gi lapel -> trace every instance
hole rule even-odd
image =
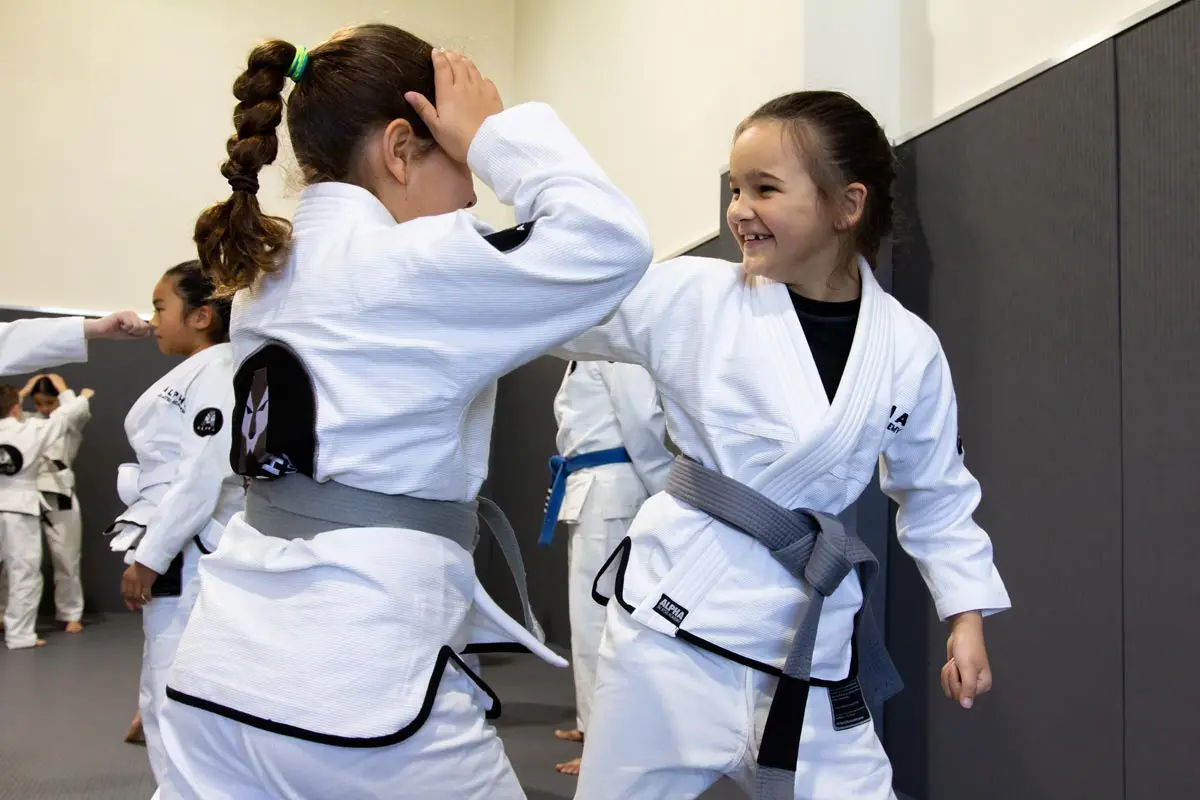
[[[879,381],[888,373],[892,358],[892,319],[886,308],[886,300],[867,263],[860,259],[859,267],[862,278],[862,298],[858,323],[848,361],[832,405],[827,407],[816,430],[785,455],[753,478],[748,485],[783,505],[793,507],[795,498],[807,484],[847,458],[854,449],[877,401]],[[820,390],[821,384],[818,376],[812,378],[810,392]],[[813,363],[805,341],[804,348],[808,365]],[[797,320],[795,325],[798,336],[804,337]],[[798,407],[794,413],[804,413]]]

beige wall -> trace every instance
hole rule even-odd
[[[194,255],[190,233],[199,210],[229,193],[218,171],[232,127],[232,84],[254,43],[274,36],[310,46],[343,25],[371,21],[390,21],[433,41],[466,50],[510,98],[513,93],[515,0],[338,0],[41,0],[37,2],[0,2],[0,29],[6,36],[0,55],[0,169],[6,184],[0,200],[0,304],[106,310],[129,306],[147,310],[153,283],[167,266]],[[261,197],[267,210],[290,216],[296,192],[286,185],[284,169],[264,169]],[[481,216],[495,223],[506,221],[507,214],[481,190]]]
[[[1111,27],[1157,3],[1146,0],[915,0],[927,3],[930,27],[934,43],[934,73],[933,114],[940,115],[1003,83],[1046,60],[1069,51],[1076,43],[1107,32]]]
[[[718,218],[718,168],[727,161],[730,138],[738,121],[761,102],[801,85],[803,2],[794,0],[518,0],[516,83],[520,98],[548,100],[616,182],[635,201],[650,226],[659,257],[715,232]]]
[[[193,254],[189,236],[197,212],[228,191],[217,170],[231,126],[231,84],[252,44],[271,35],[311,45],[346,23],[379,20],[401,25],[438,43],[465,49],[497,83],[508,104],[534,99],[550,102],[647,217],[660,258],[686,247],[718,230],[717,183],[735,124],[759,103],[779,93],[805,87],[805,77],[859,93],[895,134],[916,127],[1152,5],[1146,0],[846,0],[837,8],[827,0],[486,0],[260,0],[236,4],[231,0],[47,0],[0,3],[0,30],[9,35],[0,51],[0,173],[6,177],[0,232],[1,304],[95,309],[148,305],[150,286],[164,267]],[[918,98],[889,109],[889,85],[872,77],[878,62],[855,55],[855,47],[888,56],[889,24],[903,65],[906,45],[927,60],[896,84]],[[262,202],[273,213],[291,214],[296,183],[286,168],[264,171]],[[482,186],[479,215],[496,225],[510,224],[511,217]]]

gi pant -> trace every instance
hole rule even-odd
[[[605,622],[605,608],[594,601],[592,591],[597,574],[609,555],[626,536],[633,518],[606,519],[603,503],[591,501],[598,498],[589,497],[582,508],[579,520],[569,524],[568,559],[569,565],[568,582],[569,616],[571,635],[572,667],[575,687],[577,716],[576,727],[581,731],[587,731],[595,690],[600,641]],[[601,580],[599,590],[605,596],[612,596],[615,570],[610,570]],[[598,487],[593,487],[592,492],[599,494]]]
[[[485,719],[469,679],[453,667],[447,667],[427,722],[412,736],[397,745],[377,748],[350,748],[320,744],[244,725],[219,715],[169,700],[162,714],[162,735],[168,752],[170,775],[155,797],[163,800],[361,800],[380,798],[419,798],[423,800],[519,800],[525,797],[494,728]]]
[[[77,499],[73,497],[71,509],[47,511],[41,527],[45,536],[53,567],[56,617],[60,622],[78,622],[82,618],[84,603],[80,574],[81,544],[81,514]]]
[[[166,697],[167,677],[198,591],[197,568],[200,553],[190,541],[185,551],[182,579],[182,595],[175,597],[155,597],[142,608],[144,644],[139,687],[139,708],[151,769],[158,784],[162,786],[168,775],[168,755],[164,746],[161,725],[161,716]]]
[[[777,679],[639,625],[615,602],[611,602],[601,645],[596,690],[584,750],[576,800],[685,800],[696,797],[724,775],[730,776],[751,794],[759,742]],[[813,688],[808,700],[796,772],[795,800],[894,800],[891,765],[870,722],[844,731],[834,731],[827,689]]]
[[[0,557],[8,574],[7,605],[4,612],[5,644],[10,650],[34,647],[37,641],[35,626],[43,585],[41,570],[42,547],[39,517],[12,512],[0,512]]]

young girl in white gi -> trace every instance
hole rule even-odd
[[[568,591],[572,661],[577,713],[575,730],[554,731],[559,739],[583,742],[590,715],[599,645],[605,617],[604,609],[593,600],[593,585],[610,552],[626,535],[636,513],[648,497],[664,489],[672,457],[665,443],[665,422],[655,385],[646,370],[633,365],[593,361],[570,363],[554,401],[559,459],[552,460],[553,480],[543,533],[546,544],[557,521],[568,525]],[[580,758],[556,765],[561,774],[578,774]],[[612,593],[611,575],[598,586],[607,595]]]
[[[62,435],[49,444],[40,463],[37,481],[45,506],[40,525],[52,560],[56,618],[65,625],[66,633],[79,633],[83,628],[81,621],[84,601],[80,572],[82,522],[79,504],[75,489],[74,463],[82,442],[82,429],[90,418],[89,411],[78,416]],[[76,394],[67,387],[60,392],[52,378],[43,374],[33,377],[22,391],[22,396],[30,398],[39,417],[46,419],[65,402],[70,402]]]
[[[486,475],[497,378],[541,353],[599,323],[643,275],[652,254],[643,222],[551,110],[537,103],[504,110],[495,87],[463,56],[438,50],[392,25],[364,25],[339,32],[310,52],[275,39],[256,47],[236,85],[235,131],[223,169],[233,196],[202,214],[195,237],[206,271],[235,296],[232,335],[237,365],[233,461],[249,479],[245,514],[230,522],[218,550],[201,561],[201,592],[170,676],[163,730],[173,769],[163,798],[515,798],[524,796],[459,656],[471,644],[517,642],[551,662],[565,664],[541,643],[531,618],[527,630],[499,610],[477,583],[471,553],[477,533],[476,496]],[[306,183],[292,223],[264,216],[255,197],[259,168],[275,160],[286,79],[296,82],[287,101],[288,132]],[[514,209],[521,226],[490,235],[466,210],[475,203],[472,170]],[[490,641],[474,635],[466,622],[473,608]]]
[[[942,686],[966,709],[992,685],[982,630],[983,615],[1009,607],[1009,598],[993,563],[990,539],[972,519],[981,490],[962,460],[954,392],[944,354],[934,331],[879,288],[870,266],[892,223],[893,151],[875,119],[857,103],[839,92],[800,92],[770,101],[740,125],[731,148],[729,225],[743,251],[742,265],[686,256],[653,267],[611,320],[560,350],[563,357],[616,359],[645,365],[660,389],[672,438],[694,469],[673,465],[667,491],[647,501],[613,560],[620,575],[608,614],[577,799],[695,798],[724,772],[761,797],[874,800],[892,798],[892,772],[855,680],[860,652],[852,646],[864,592],[856,569],[816,590],[809,580],[834,561],[820,543],[838,540],[836,516],[852,505],[879,466],[883,490],[899,504],[899,543],[916,559],[942,618],[951,624]],[[789,520],[819,526],[820,534],[785,553],[695,507],[718,502],[715,492],[676,499],[690,475],[712,476],[724,486],[742,484]],[[807,607],[820,610],[814,638],[796,636]],[[803,680],[790,671],[795,647],[812,661]],[[792,556],[807,564],[801,581],[785,563]],[[863,687],[883,678],[864,674]],[[771,707],[778,684],[781,708]]]
[[[24,416],[21,409],[21,393],[13,387],[0,384],[0,558],[7,572],[6,604],[3,608],[5,645],[10,649],[32,648],[46,644],[35,633],[36,617],[42,594],[42,550],[40,520],[46,509],[38,484],[40,465],[50,447],[71,428],[79,426],[89,413],[89,400],[93,393],[87,388],[77,397],[70,398],[45,419]],[[66,392],[66,384],[55,374],[51,379],[59,391]]]
[[[130,409],[124,426],[138,463],[122,465],[117,490],[128,507],[113,525],[113,549],[125,552],[129,566],[121,579],[121,591],[130,610],[141,608],[145,636],[138,707],[152,770],[161,786],[167,771],[159,720],[169,668],[196,594],[198,558],[216,548],[223,526],[243,505],[243,487],[229,464],[233,361],[228,339],[230,301],[211,299],[213,286],[201,273],[199,263],[191,260],[168,270],[154,288],[152,325],[161,352],[186,358],[147,390]]]

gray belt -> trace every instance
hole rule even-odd
[[[430,500],[403,495],[388,495],[355,488],[332,481],[319,483],[304,475],[290,474],[278,479],[251,481],[247,488],[244,516],[247,522],[262,534],[287,540],[312,539],[318,534],[338,529],[376,527],[412,529],[451,540],[472,554],[479,539],[479,519],[483,520],[491,531],[504,556],[518,589],[525,626],[539,641],[543,636],[530,605],[525,568],[516,534],[503,512],[494,502],[485,498],[467,502]]]
[[[756,780],[756,797],[765,800],[791,800],[794,796],[795,770],[809,686],[828,686],[834,703],[860,691],[867,704],[888,699],[902,689],[902,683],[886,651],[882,635],[873,618],[868,600],[879,568],[877,560],[866,545],[835,518],[808,510],[790,511],[739,482],[708,469],[682,455],[673,462],[665,492],[762,543],[789,573],[813,586],[813,593],[806,605],[770,708],[761,743]],[[824,598],[833,593],[851,570],[857,570],[863,588],[864,604],[856,623],[850,676],[842,682],[812,680],[810,673],[817,629]]]

